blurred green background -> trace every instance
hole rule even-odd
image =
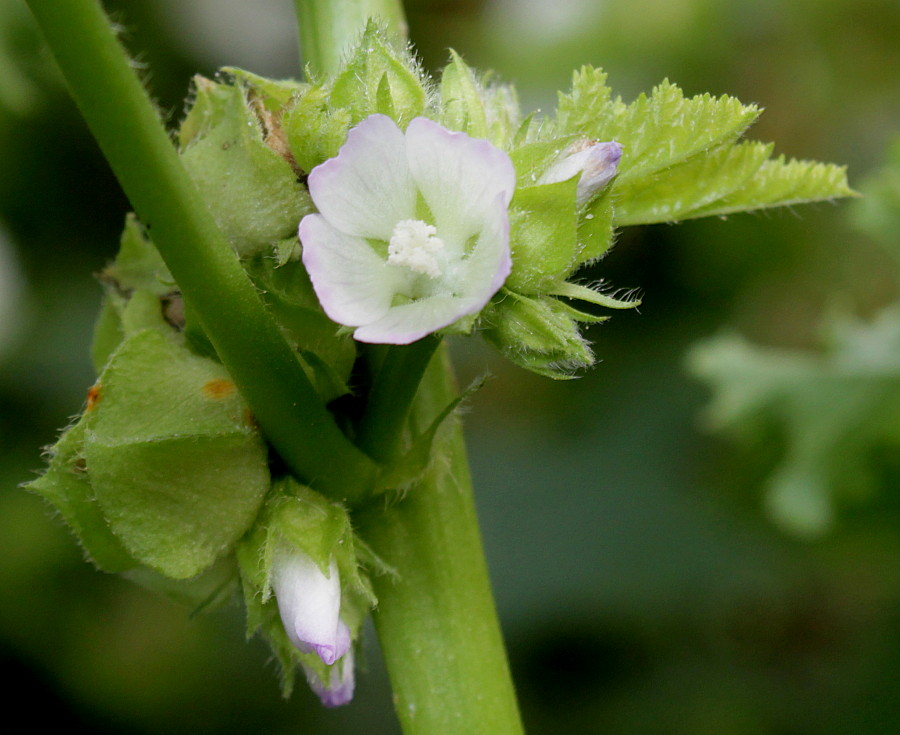
[[[505,365],[486,348],[457,344],[462,376],[490,370],[498,376],[473,401],[468,437],[489,563],[530,734],[793,735],[900,732],[900,493],[900,451],[896,442],[872,446],[865,455],[876,485],[866,500],[842,506],[832,531],[816,539],[797,539],[771,523],[763,509],[760,486],[786,449],[777,423],[752,444],[726,441],[702,430],[701,413],[710,391],[685,371],[685,354],[696,341],[730,328],[765,346],[814,348],[823,316],[836,306],[865,319],[898,297],[898,268],[882,241],[853,225],[854,202],[623,231],[616,248],[590,275],[645,292],[640,313],[622,312],[592,333],[601,363],[578,382],[554,383]],[[356,702],[340,711],[324,711],[306,690],[281,701],[275,665],[259,641],[245,642],[239,606],[201,617],[121,579],[94,572],[42,501],[15,488],[41,467],[41,449],[80,407],[92,378],[87,346],[101,291],[92,276],[114,255],[127,203],[71,103],[21,1],[3,0],[0,6],[0,645],[8,722],[27,714],[28,731],[63,723],[69,733],[399,733],[374,635],[368,635]],[[410,0],[407,5],[413,39],[429,69],[443,65],[449,46],[518,87],[524,107],[551,110],[575,66],[590,62],[609,71],[611,86],[627,100],[667,77],[691,93],[727,93],[768,108],[750,137],[775,141],[778,153],[848,164],[854,187],[879,168],[900,121],[900,4],[893,0],[445,0]],[[230,64],[275,77],[295,75],[298,63],[290,0],[113,0],[106,2],[160,107],[174,125],[181,117],[191,75]]]

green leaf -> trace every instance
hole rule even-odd
[[[615,213],[616,224],[620,226],[674,221],[699,216],[695,213],[727,197],[745,185],[771,155],[772,145],[755,142],[747,142],[736,145],[727,144],[707,153],[699,154],[680,164],[660,172],[649,181],[645,179],[633,180],[616,186],[617,203]]]
[[[689,354],[690,372],[707,382],[713,390],[713,400],[705,413],[709,426],[747,439],[753,436],[751,430],[768,423],[778,425],[785,440],[784,454],[765,483],[766,507],[776,522],[798,535],[815,536],[830,530],[839,502],[858,501],[871,493],[876,484],[870,461],[874,446],[900,446],[897,417],[900,413],[900,309],[894,305],[869,324],[848,320],[831,325],[831,335],[822,352],[806,353],[755,346],[730,334],[700,343]]]
[[[374,21],[370,21],[357,47],[351,54],[345,67],[337,76],[332,86],[330,100],[333,107],[349,109],[352,123],[357,123],[372,113],[385,112],[379,105],[390,99],[392,112],[391,117],[402,127],[424,111],[426,100],[426,93],[413,61],[406,53],[402,53],[386,40]]]
[[[87,474],[82,455],[86,423],[82,421],[64,432],[55,446],[48,450],[50,458],[49,466],[41,477],[24,485],[24,488],[41,496],[55,507],[78,540],[88,558],[99,568],[109,572],[120,572],[136,566],[137,562],[133,559],[110,529],[96,499]]]
[[[598,121],[624,114],[625,106],[620,99],[612,101],[610,88],[606,85],[607,75],[601,70],[587,65],[573,73],[572,91],[568,94],[559,93],[556,121],[558,130],[572,133],[587,134],[596,129]]]
[[[258,117],[247,102],[244,91],[238,86],[216,85],[212,88],[198,87],[196,105],[201,105],[203,125],[194,125],[198,130],[182,153],[181,158],[217,223],[239,255],[249,256],[294,233],[302,216],[313,209],[307,190],[299,182],[290,163],[265,142]]]
[[[847,183],[846,167],[823,163],[793,160],[786,161],[783,155],[777,159],[766,161],[746,183],[732,193],[715,202],[690,212],[689,217],[720,215],[763,208],[813,202],[856,195]]]
[[[506,282],[509,288],[524,294],[541,292],[543,283],[567,277],[576,266],[579,253],[576,210],[576,189],[578,181],[577,176],[567,181],[550,184],[520,188],[516,190],[510,209],[510,245],[512,252],[512,271]]]
[[[707,152],[726,142],[734,141],[758,116],[760,111],[755,105],[745,106],[735,99],[727,96],[716,98],[707,94],[686,99],[679,88],[666,81],[657,86],[649,97],[643,94],[627,106],[620,99],[610,100],[604,73],[586,69],[575,75],[572,94],[561,98],[557,122],[560,133],[576,133],[603,141],[616,140],[625,147],[618,174],[619,185],[642,178],[682,162],[699,153]]]
[[[99,505],[112,530],[137,560],[177,580],[197,575],[230,549],[251,524],[269,485],[267,451],[246,405],[220,364],[194,355],[157,330],[144,330],[125,340],[100,378],[94,409],[87,414],[84,453],[87,473]]]

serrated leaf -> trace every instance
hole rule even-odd
[[[786,206],[856,195],[847,183],[846,167],[823,163],[785,159],[783,155],[776,159],[765,162],[743,186],[723,198],[704,207],[691,211],[688,216],[692,218],[733,213],[777,206]]]
[[[612,101],[610,88],[606,85],[607,75],[601,70],[587,65],[573,73],[572,91],[568,94],[559,93],[556,121],[560,132],[587,134],[594,129],[599,121],[624,113],[625,106],[619,99]]]
[[[650,179],[632,179],[616,186],[617,203],[615,213],[616,224],[622,226],[676,221],[701,215],[693,214],[725,198],[745,185],[771,155],[772,145],[755,142],[746,142],[735,145],[727,144],[707,153],[701,153],[678,165],[660,172]]]
[[[99,380],[93,408],[87,415],[84,454],[87,474],[99,505],[113,532],[136,559],[170,577],[181,579],[197,575],[230,549],[250,525],[269,486],[267,451],[243,401],[221,364],[195,356],[156,330],[144,330],[124,341]]]
[[[618,99],[610,101],[604,74],[583,69],[581,74],[576,74],[572,96],[561,98],[560,104],[566,103],[557,121],[560,133],[577,133],[602,141],[616,140],[625,147],[617,178],[620,186],[682,162],[701,152],[705,152],[736,139],[760,115],[757,106],[744,106],[736,99],[726,96],[716,98],[707,94],[686,99],[678,87],[665,81],[655,88],[649,97],[642,94],[631,104],[625,105]],[[592,93],[598,97],[598,101],[590,100]],[[585,113],[578,108],[584,105]]]
[[[787,443],[782,457],[765,484],[767,508],[776,521],[795,533],[808,536],[826,532],[833,518],[836,499],[860,498],[871,490],[872,474],[868,461],[872,446],[882,442],[898,444],[894,429],[900,406],[900,311],[895,307],[886,310],[873,323],[844,322],[833,326],[829,345],[822,353],[806,353],[755,346],[736,336],[722,336],[696,346],[688,358],[692,373],[709,383],[715,395],[705,415],[713,428],[737,432],[764,420],[781,425]]]

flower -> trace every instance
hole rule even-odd
[[[539,185],[566,181],[581,172],[576,191],[576,202],[578,206],[583,206],[615,176],[622,153],[623,147],[615,141],[598,142],[585,139],[572,144],[560,159],[553,164],[538,180]]]
[[[328,668],[328,682],[324,681],[316,670],[312,667],[304,665],[303,668],[309,685],[325,707],[333,708],[348,704],[352,699],[355,687],[354,655],[351,649],[341,660]]]
[[[340,618],[341,589],[339,572],[335,560],[331,560],[327,577],[309,556],[297,551],[283,552],[276,555],[272,570],[272,581],[283,625],[292,644],[303,653],[316,653],[326,665],[330,665],[345,655],[350,647],[350,631]]]
[[[511,270],[508,208],[515,186],[515,171],[508,156],[486,141],[446,129],[425,117],[412,119],[404,134],[390,118],[376,113],[352,129],[338,155],[310,171],[308,189],[319,213],[305,216],[299,225],[303,261],[323,309],[334,322],[355,328],[354,338],[371,343],[408,344],[481,310],[502,285]]]

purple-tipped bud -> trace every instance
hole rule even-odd
[[[341,597],[340,577],[335,560],[331,561],[327,577],[311,558],[300,552],[294,551],[277,555],[272,572],[272,582],[285,631],[295,647],[303,653],[316,653],[327,666],[332,664],[346,654],[350,647],[350,631],[339,617]]]
[[[559,159],[538,180],[538,184],[549,184],[568,180],[580,173],[576,193],[577,206],[582,206],[607,185],[616,174],[622,153],[623,147],[615,141],[603,142],[596,142],[585,139],[570,146]]]
[[[352,650],[347,652],[343,659],[328,669],[329,678],[327,683],[323,681],[317,673],[311,668],[304,666],[304,671],[309,685],[325,707],[332,708],[342,706],[349,703],[353,697],[355,685],[354,659]]]

